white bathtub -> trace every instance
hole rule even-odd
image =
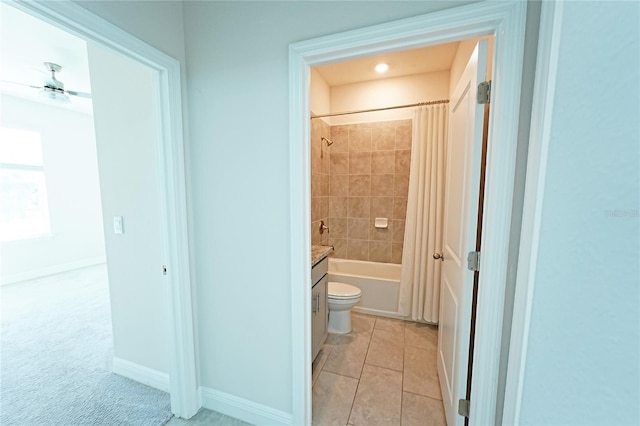
[[[402,318],[398,314],[398,305],[401,265],[395,264],[333,258],[329,258],[329,266],[328,275],[329,281],[338,281],[358,287],[362,292],[361,301],[353,309],[358,312],[398,318]]]

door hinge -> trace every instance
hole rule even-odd
[[[461,399],[459,400],[458,409],[458,413],[460,416],[469,417],[470,407],[470,401],[465,399]]]
[[[467,268],[472,271],[479,271],[480,257],[480,252],[478,251],[472,251],[468,253],[467,262]]]
[[[162,265],[162,269],[163,275],[167,275],[167,267],[166,265]]]
[[[491,81],[487,81],[483,82],[478,85],[477,96],[477,103],[480,104],[486,104],[490,103],[491,87]]]

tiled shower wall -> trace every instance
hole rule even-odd
[[[335,142],[327,149],[330,153],[328,167],[325,163],[327,150],[326,143],[321,152],[312,137],[312,160],[324,152],[325,156],[320,156],[316,170],[321,170],[316,178],[321,187],[314,192],[312,182],[312,207],[314,198],[323,199],[315,204],[321,204],[328,198],[328,209],[329,243],[335,247],[334,257],[390,263],[401,263],[407,201],[411,150],[412,120],[393,121],[331,126],[331,139]],[[388,229],[374,228],[375,217],[388,219]],[[312,221],[318,222],[325,212],[324,208],[319,208]],[[326,197],[324,183],[328,177],[328,197]],[[314,127],[327,126],[321,120],[311,120],[319,123]],[[314,222],[312,231],[316,231]]]
[[[319,231],[321,220],[329,227],[329,170],[330,166],[329,157],[330,149],[325,142],[321,141],[321,137],[331,138],[331,127],[321,119],[315,119],[311,121],[311,228],[311,236],[312,244],[316,244],[329,245],[329,233],[325,231],[322,235]]]

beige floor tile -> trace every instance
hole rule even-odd
[[[404,392],[402,403],[402,415],[401,426],[446,426],[446,421],[442,401],[415,394]]]
[[[402,373],[388,369],[372,366],[365,364],[349,419],[349,423],[357,426],[396,425],[400,424],[402,397]]]
[[[409,392],[426,396],[436,399],[441,399],[440,387],[437,373],[436,356],[436,351],[409,346],[405,346],[404,361],[403,390]]]
[[[402,372],[403,368],[404,357],[403,334],[379,329],[374,329],[365,362],[367,364],[390,369]]]
[[[315,385],[316,381],[320,374],[323,368],[325,363],[332,351],[334,345],[325,343],[320,350],[316,358],[312,364],[312,386]]]
[[[375,317],[367,315],[362,315],[356,314],[352,316],[352,331],[346,334],[338,335],[329,334],[328,340],[333,344],[333,348],[323,368],[324,370],[358,379],[362,371],[373,329],[375,322]]]
[[[412,322],[407,322],[405,326],[405,345],[417,347],[425,349],[430,349],[437,347],[438,337],[438,331],[437,326]]]
[[[379,329],[389,331],[400,334],[404,335],[405,321],[390,318],[378,317],[375,324],[375,329]]]
[[[314,426],[335,425],[346,425],[349,417],[359,380],[323,371],[322,371],[313,389],[312,402],[312,422]]]

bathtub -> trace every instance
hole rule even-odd
[[[352,309],[357,312],[397,318],[402,318],[398,313],[399,283],[400,283],[401,265],[397,264],[371,262],[334,258],[329,258],[328,277],[330,281],[338,281],[358,287],[362,291],[361,301]]]

